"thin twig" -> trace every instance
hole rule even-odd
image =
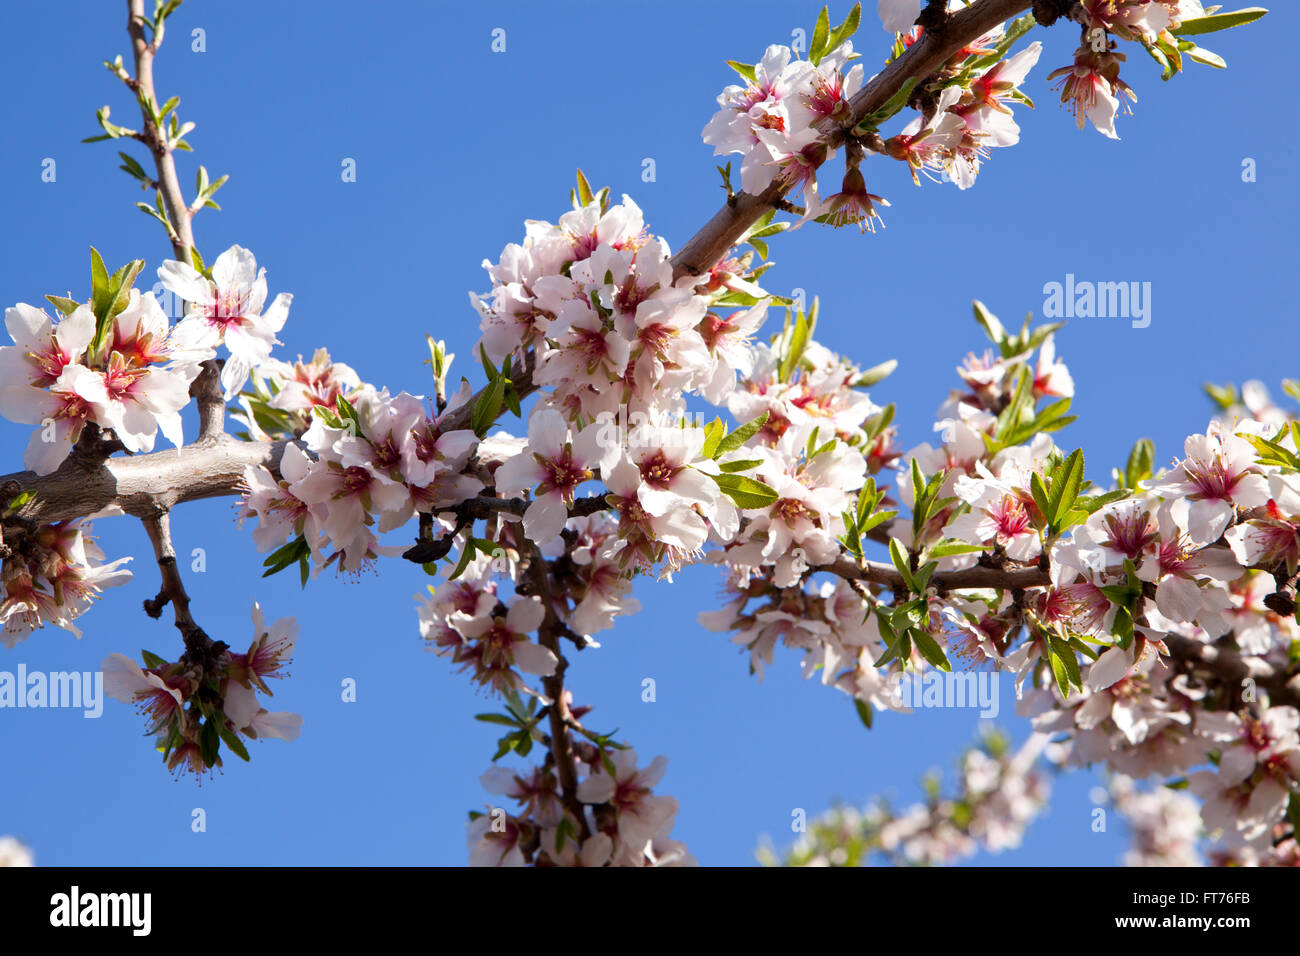
[[[171,239],[176,260],[190,264],[193,241],[190,210],[183,196],[177,175],[172,152],[164,132],[158,128],[150,111],[141,104],[143,127],[140,139],[149,147],[157,170],[156,185],[175,236]],[[135,68],[134,88],[138,94],[156,105],[158,101],[154,88],[153,61],[164,36],[161,25],[152,42],[146,42],[145,34],[144,0],[127,0],[128,14],[128,32],[132,40]]]

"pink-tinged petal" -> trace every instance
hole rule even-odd
[[[530,451],[549,459],[558,458],[568,437],[568,427],[562,414],[554,409],[542,408],[533,413],[529,425],[528,447]]]
[[[611,430],[601,423],[593,423],[580,431],[573,441],[573,454],[576,462],[587,467],[598,467],[605,455],[609,441]]]
[[[639,498],[642,508],[649,514],[653,516],[663,516],[675,511],[689,507],[689,503],[685,502],[669,489],[662,489],[646,485],[641,487],[639,493]]]
[[[523,515],[524,531],[528,538],[538,545],[545,545],[559,537],[568,518],[568,509],[562,494],[556,490],[540,496],[531,503]]]
[[[1233,502],[1240,508],[1252,508],[1264,506],[1270,498],[1270,492],[1268,480],[1264,476],[1256,474],[1248,474],[1239,479],[1233,488],[1232,493]]]
[[[1165,578],[1159,583],[1156,594],[1156,605],[1161,614],[1173,621],[1194,621],[1201,612],[1202,604],[1200,590],[1195,583],[1189,580],[1171,575]]]
[[[221,372],[220,381],[224,391],[224,400],[229,401],[241,390],[248,379],[250,368],[249,362],[233,354],[226,360]]]
[[[906,33],[910,31],[913,24],[920,14],[921,6],[921,0],[878,0],[877,11],[883,27],[889,33]]]
[[[1232,746],[1224,749],[1218,767],[1218,775],[1222,784],[1226,786],[1234,786],[1242,782],[1252,774],[1256,767],[1256,758],[1254,752],[1245,746]]]
[[[250,251],[236,244],[220,254],[210,269],[213,279],[221,290],[237,287],[250,287],[255,281],[257,277],[256,259]]]
[[[292,299],[292,295],[288,293],[280,293],[262,315],[262,324],[273,333],[280,332],[287,320]]]
[[[638,771],[638,779],[640,784],[646,787],[652,788],[658,784],[666,772],[668,761],[666,756],[657,755],[646,769]]]
[[[556,655],[548,649],[531,642],[520,642],[513,645],[512,650],[513,661],[517,668],[525,673],[543,677],[553,675],[558,662]]]
[[[508,795],[515,789],[515,773],[505,767],[497,766],[491,768],[480,775],[479,780],[480,786],[489,793],[500,795]]]
[[[605,773],[599,773],[590,776],[579,784],[576,796],[581,803],[592,805],[602,804],[610,801],[614,795],[616,786],[615,781]]]
[[[680,509],[662,516],[654,517],[652,524],[655,535],[662,542],[693,552],[702,547],[707,538],[707,528],[702,518],[691,509]]]
[[[10,385],[0,388],[0,416],[19,424],[38,425],[55,415],[62,406],[60,399],[46,390],[26,385]]]
[[[24,303],[18,303],[13,307],[6,309],[5,316],[6,327],[15,344],[26,350],[35,351],[47,348],[52,330],[52,318],[43,310]]]
[[[615,495],[625,498],[637,498],[641,480],[640,471],[636,464],[626,457],[614,458],[609,467],[602,465],[602,475],[607,486]]]
[[[223,711],[236,730],[242,730],[250,725],[253,718],[261,708],[255,692],[237,681],[229,680],[225,691]]]
[[[100,666],[104,681],[104,690],[110,696],[126,704],[135,704],[135,693],[148,690],[149,686],[140,667],[131,659],[120,653],[113,653],[104,659]]]
[[[211,304],[214,300],[211,283],[201,275],[191,265],[175,260],[168,260],[161,264],[157,271],[158,277],[166,289],[174,295],[191,304],[204,305]]]
[[[55,472],[71,452],[73,445],[71,437],[72,424],[66,419],[59,419],[54,424],[54,432],[50,441],[45,441],[46,433],[43,427],[34,432],[25,451],[23,464],[38,475],[42,476]]]
[[[55,327],[54,335],[62,353],[73,361],[79,360],[88,347],[95,334],[96,320],[92,311],[88,307],[81,305],[69,315],[61,319]]]
[[[289,712],[269,712],[262,711],[252,718],[250,726],[260,739],[275,738],[290,741],[297,739],[300,735],[304,720],[301,715]]]
[[[542,623],[545,617],[545,611],[539,599],[535,597],[517,598],[511,605],[506,620],[507,629],[516,634],[527,634],[536,630]]]
[[[527,448],[523,453],[519,454],[502,464],[495,472],[495,487],[500,494],[507,496],[515,496],[533,488],[543,479],[544,475],[542,468]]]
[[[1100,655],[1089,669],[1087,679],[1089,687],[1094,691],[1100,691],[1113,685],[1125,676],[1133,663],[1131,652],[1118,647],[1113,647]]]

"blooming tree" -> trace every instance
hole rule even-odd
[[[90,295],[7,309],[0,414],[34,428],[19,472],[3,477],[3,643],[11,648],[48,623],[80,635],[76,621],[131,572],[94,545],[91,519],[126,514],[145,525],[161,582],[145,613],[171,612],[182,641],[174,653],[112,654],[101,665],[109,694],[140,711],[169,768],[203,777],[258,738],[295,739],[303,718],[271,708],[272,686],[296,651],[297,623],[252,601],[252,634],[210,637],[193,616],[169,535],[172,510],[198,498],[233,495],[269,574],[296,568],[303,582],[383,563],[434,579],[415,609],[421,639],[500,708],[482,717],[503,733],[481,784],[494,798],[468,824],[470,862],[491,865],[686,865],[694,858],[672,834],[677,801],[659,791],[667,762],[595,728],[569,686],[571,655],[641,608],[630,592],[637,575],[669,578],[689,564],[716,564],[727,598],[699,615],[702,627],[730,634],[760,676],[780,644],[802,655],[802,672],[849,696],[869,727],[878,711],[905,711],[902,680],[955,669],[1009,671],[1036,732],[1020,745],[989,736],[965,754],[955,793],[930,780],[924,805],[834,810],[790,850],[763,849],[767,863],[940,862],[1013,845],[1047,798],[1047,768],[1105,764],[1111,801],[1133,825],[1133,863],[1197,862],[1202,837],[1213,863],[1294,864],[1300,813],[1300,688],[1295,590],[1300,562],[1300,424],[1254,387],[1219,395],[1221,411],[1166,469],[1142,440],[1106,488],[1086,481],[1084,451],[1057,444],[1075,386],[1053,343],[1058,324],[1008,329],[978,301],[973,310],[992,349],[967,358],[936,419],[937,442],[904,447],[890,406],[869,397],[894,364],[863,368],[814,340],[819,308],[764,291],[770,243],[783,232],[880,224],[891,160],[913,181],[971,188],[995,150],[1018,144],[1026,75],[1038,68],[1047,29],[1081,37],[1069,63],[1049,74],[1078,123],[1111,138],[1134,96],[1128,53],[1147,53],[1167,80],[1192,63],[1225,66],[1198,37],[1260,18],[1257,7],[1229,13],[1188,0],[878,0],[879,21],[864,25],[859,5],[837,26],[823,10],[804,51],[773,44],[752,64],[738,61],[701,136],[720,158],[726,204],[676,252],[646,226],[640,206],[578,177],[569,208],[503,247],[471,301],[482,335],[458,389],[445,343],[430,338],[431,395],[393,394],[322,351],[293,363],[275,354],[293,296],[272,288],[252,251],[236,244],[208,261],[199,251],[192,224],[224,182],[200,167],[193,199],[183,193],[174,162],[192,128],[155,89],[153,64],[179,0],[128,0],[133,64],[107,63],[140,103],[140,128],[119,126],[101,109],[99,140],[138,141],[150,165],[123,154],[123,169],[157,197],[139,206],[165,228],[173,257],[153,268],[185,312],[174,322],[151,293],[135,289],[143,259],[111,272],[93,249]],[[196,403],[199,434],[185,436],[180,412]],[[0,843],[0,858],[29,859],[17,845]],[[178,450],[154,451],[159,434]]]

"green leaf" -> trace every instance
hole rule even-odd
[[[743,447],[767,422],[770,413],[765,412],[719,440],[711,457],[715,459]]]
[[[108,319],[112,319],[125,310],[130,300],[130,292],[145,263],[143,259],[137,259],[120,268],[110,279],[110,285],[117,289],[109,308]]]
[[[756,74],[754,65],[745,64],[732,60],[727,60],[727,65],[729,66],[743,78],[750,82],[756,82]]]
[[[815,326],[819,306],[818,299],[814,298],[812,307],[807,315],[801,311],[796,315],[791,333],[786,343],[786,351],[779,366],[779,377],[782,382],[788,382],[799,364]]]
[[[78,308],[82,304],[70,298],[53,295],[46,295],[47,300],[64,316],[69,315]]]
[[[1049,662],[1055,680],[1063,698],[1069,699],[1070,685],[1069,673],[1063,660],[1055,653],[1054,649],[1049,648]]]
[[[1135,443],[1130,453],[1124,471],[1123,482],[1125,489],[1136,489],[1139,483],[1152,477],[1155,451],[1153,441],[1144,437]]]
[[[898,513],[896,510],[883,510],[885,511],[875,512],[859,523],[858,528],[860,534],[864,535],[871,530],[883,523],[897,517]]]
[[[496,420],[500,413],[504,399],[505,387],[505,381],[498,376],[487,386],[474,406],[471,413],[471,427],[479,437],[485,436],[488,430]]]
[[[1007,338],[1007,332],[996,316],[992,314],[980,300],[974,300],[972,304],[976,320],[992,342],[1000,347]]]
[[[871,706],[868,702],[855,698],[854,702],[856,711],[863,725],[869,730],[873,727],[873,711]]]
[[[148,669],[156,669],[166,666],[168,662],[158,655],[146,650],[141,650],[141,657]]]
[[[96,249],[92,245],[91,250],[91,268],[92,286],[91,307],[97,319],[101,319],[106,314],[114,296],[109,287],[109,277],[102,258]]]
[[[909,77],[895,94],[879,109],[864,117],[853,130],[859,134],[874,130],[896,114],[905,106],[917,82],[917,77]]]
[[[775,502],[778,497],[776,490],[761,482],[744,476],[724,473],[712,477],[722,491],[739,507],[743,509],[763,508]]]
[[[1205,383],[1203,388],[1220,410],[1226,410],[1239,403],[1237,388],[1232,385],[1219,386],[1212,383]]]
[[[137,160],[123,152],[119,152],[119,156],[123,161],[122,166],[118,167],[146,185],[152,182],[151,178]]]
[[[951,666],[943,650],[930,634],[921,628],[912,628],[911,635],[923,657],[933,666],[947,673],[951,670]]]
[[[852,386],[859,388],[867,388],[873,386],[886,378],[896,369],[898,364],[897,360],[892,359],[874,366],[863,372]]]
[[[945,541],[926,549],[926,555],[936,558],[974,553],[978,553],[984,550],[983,546],[971,544],[966,542],[953,539]]]
[[[594,200],[594,196],[588,181],[581,169],[578,169],[576,174],[577,184],[577,194],[580,206],[585,206],[591,204]]]
[[[1201,35],[1248,24],[1261,18],[1269,11],[1264,7],[1249,7],[1228,13],[1216,14],[1183,21],[1179,27],[1170,31],[1176,36]]]
[[[1048,634],[1047,638],[1054,661],[1059,660],[1066,680],[1066,686],[1061,688],[1063,695],[1068,696],[1070,685],[1082,688],[1082,682],[1077,657],[1073,649],[1064,641],[1054,634]],[[1057,668],[1054,662],[1053,671],[1060,687],[1061,675],[1057,672]]]
[[[746,471],[750,470],[762,464],[762,459],[746,459],[720,463],[718,467],[722,472],[731,473]]]
[[[1070,510],[1078,496],[1082,484],[1085,464],[1082,449],[1075,449],[1058,468],[1050,489],[1047,502],[1049,510],[1045,513],[1053,526],[1057,525],[1060,518]]]
[[[721,418],[716,418],[706,426],[706,437],[701,449],[701,457],[715,459],[719,456],[718,446],[727,431]]]
[[[200,753],[205,765],[210,768],[215,766],[218,756],[220,745],[220,735],[216,720],[210,717],[206,721],[200,733]]]
[[[266,569],[262,576],[267,577],[280,571],[298,562],[305,556],[310,554],[310,547],[303,536],[300,535],[276,550],[265,559],[263,564]]]
[[[248,751],[236,732],[230,729],[223,720],[218,720],[217,725],[220,739],[225,742],[228,748],[245,762],[250,762],[250,757]]]
[[[831,53],[857,32],[861,19],[861,3],[855,3],[845,20],[836,28],[832,31],[826,45],[826,54]]]
[[[1199,47],[1191,41],[1181,41],[1179,45],[1180,50],[1186,54],[1188,58],[1198,63],[1219,69],[1227,69],[1227,62],[1215,52]]]
[[[1031,474],[1030,488],[1033,499],[1039,510],[1050,523],[1051,514],[1047,489],[1040,474],[1035,472]]]
[[[484,722],[497,724],[514,727],[518,725],[518,721],[514,718],[503,714],[489,713],[475,714],[475,719]]]
[[[827,51],[826,46],[829,36],[829,16],[827,7],[823,7],[816,21],[808,53],[808,59],[815,65],[819,64],[822,57]]]
[[[888,548],[890,558],[907,588],[913,592],[919,593],[921,589],[916,587],[912,572],[908,563],[910,557],[905,546],[896,538],[891,537]]]

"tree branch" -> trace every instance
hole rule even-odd
[[[162,581],[157,597],[144,601],[144,609],[150,617],[159,618],[164,607],[170,603],[173,609],[175,625],[182,635],[186,649],[183,660],[202,674],[213,669],[219,656],[229,647],[223,642],[214,642],[195,622],[190,612],[189,599],[180,576],[173,545],[170,536],[169,515],[166,510],[162,510],[142,520],[153,546]]]
[[[586,840],[591,834],[582,805],[577,797],[578,784],[570,726],[574,719],[565,696],[564,675],[567,668],[567,661],[561,652],[560,637],[563,626],[555,612],[548,564],[537,545],[530,545],[526,573],[531,584],[529,591],[539,598],[544,608],[545,617],[538,631],[538,642],[556,656],[557,664],[553,675],[542,678],[543,687],[550,702],[548,709],[551,750],[561,787],[562,801],[579,826],[581,839]]]
[[[218,435],[209,446],[157,452],[128,459],[111,459],[90,473],[65,466],[51,476],[37,477],[29,471],[0,477],[0,483],[10,479],[36,494],[21,515],[44,522],[117,511],[138,516],[188,500],[239,494],[245,464],[262,464],[276,474],[284,443],[222,441]],[[1030,0],[982,0],[951,16],[940,34],[925,34],[852,98],[850,126],[891,98],[909,77],[925,78],[963,46],[1004,20],[1030,7]],[[676,276],[706,274],[765,210],[784,193],[776,185],[759,197],[741,193],[725,205],[672,257]],[[171,154],[159,139],[152,146],[164,203],[175,223],[180,241],[173,244],[177,259],[188,262],[193,241],[190,220],[180,191]],[[143,0],[128,0],[139,90],[153,98],[153,57],[156,49],[144,41]],[[536,357],[529,352],[523,368],[512,375],[514,390],[521,400],[537,389],[532,379]],[[443,431],[469,428],[472,409],[481,392],[442,418]],[[201,420],[200,444],[214,433],[210,418]],[[843,129],[828,130],[832,142],[843,142]],[[146,129],[158,134],[151,117],[145,117]]]
[[[839,128],[829,117],[818,123],[830,147],[837,147],[844,142],[846,132],[868,115],[884,106],[902,87],[909,78],[916,78],[918,83],[937,70],[960,49],[1002,22],[1028,9],[1033,0],[981,0],[973,5],[951,15],[940,32],[928,32],[863,87],[850,101],[850,116]],[[783,197],[790,187],[779,178],[759,197],[742,192],[729,199],[703,228],[684,245],[672,259],[675,277],[705,275],[767,210]]]
[[[140,107],[143,121],[142,140],[149,147],[157,171],[156,184],[169,220],[176,235],[172,242],[175,259],[188,264],[192,261],[190,253],[193,243],[190,209],[183,196],[177,176],[173,155],[163,131],[158,128],[150,111],[142,102]],[[139,96],[157,106],[158,102],[154,87],[153,59],[163,39],[161,26],[152,43],[145,41],[144,0],[127,0],[128,14],[128,32],[132,41],[136,76],[133,86]]]

